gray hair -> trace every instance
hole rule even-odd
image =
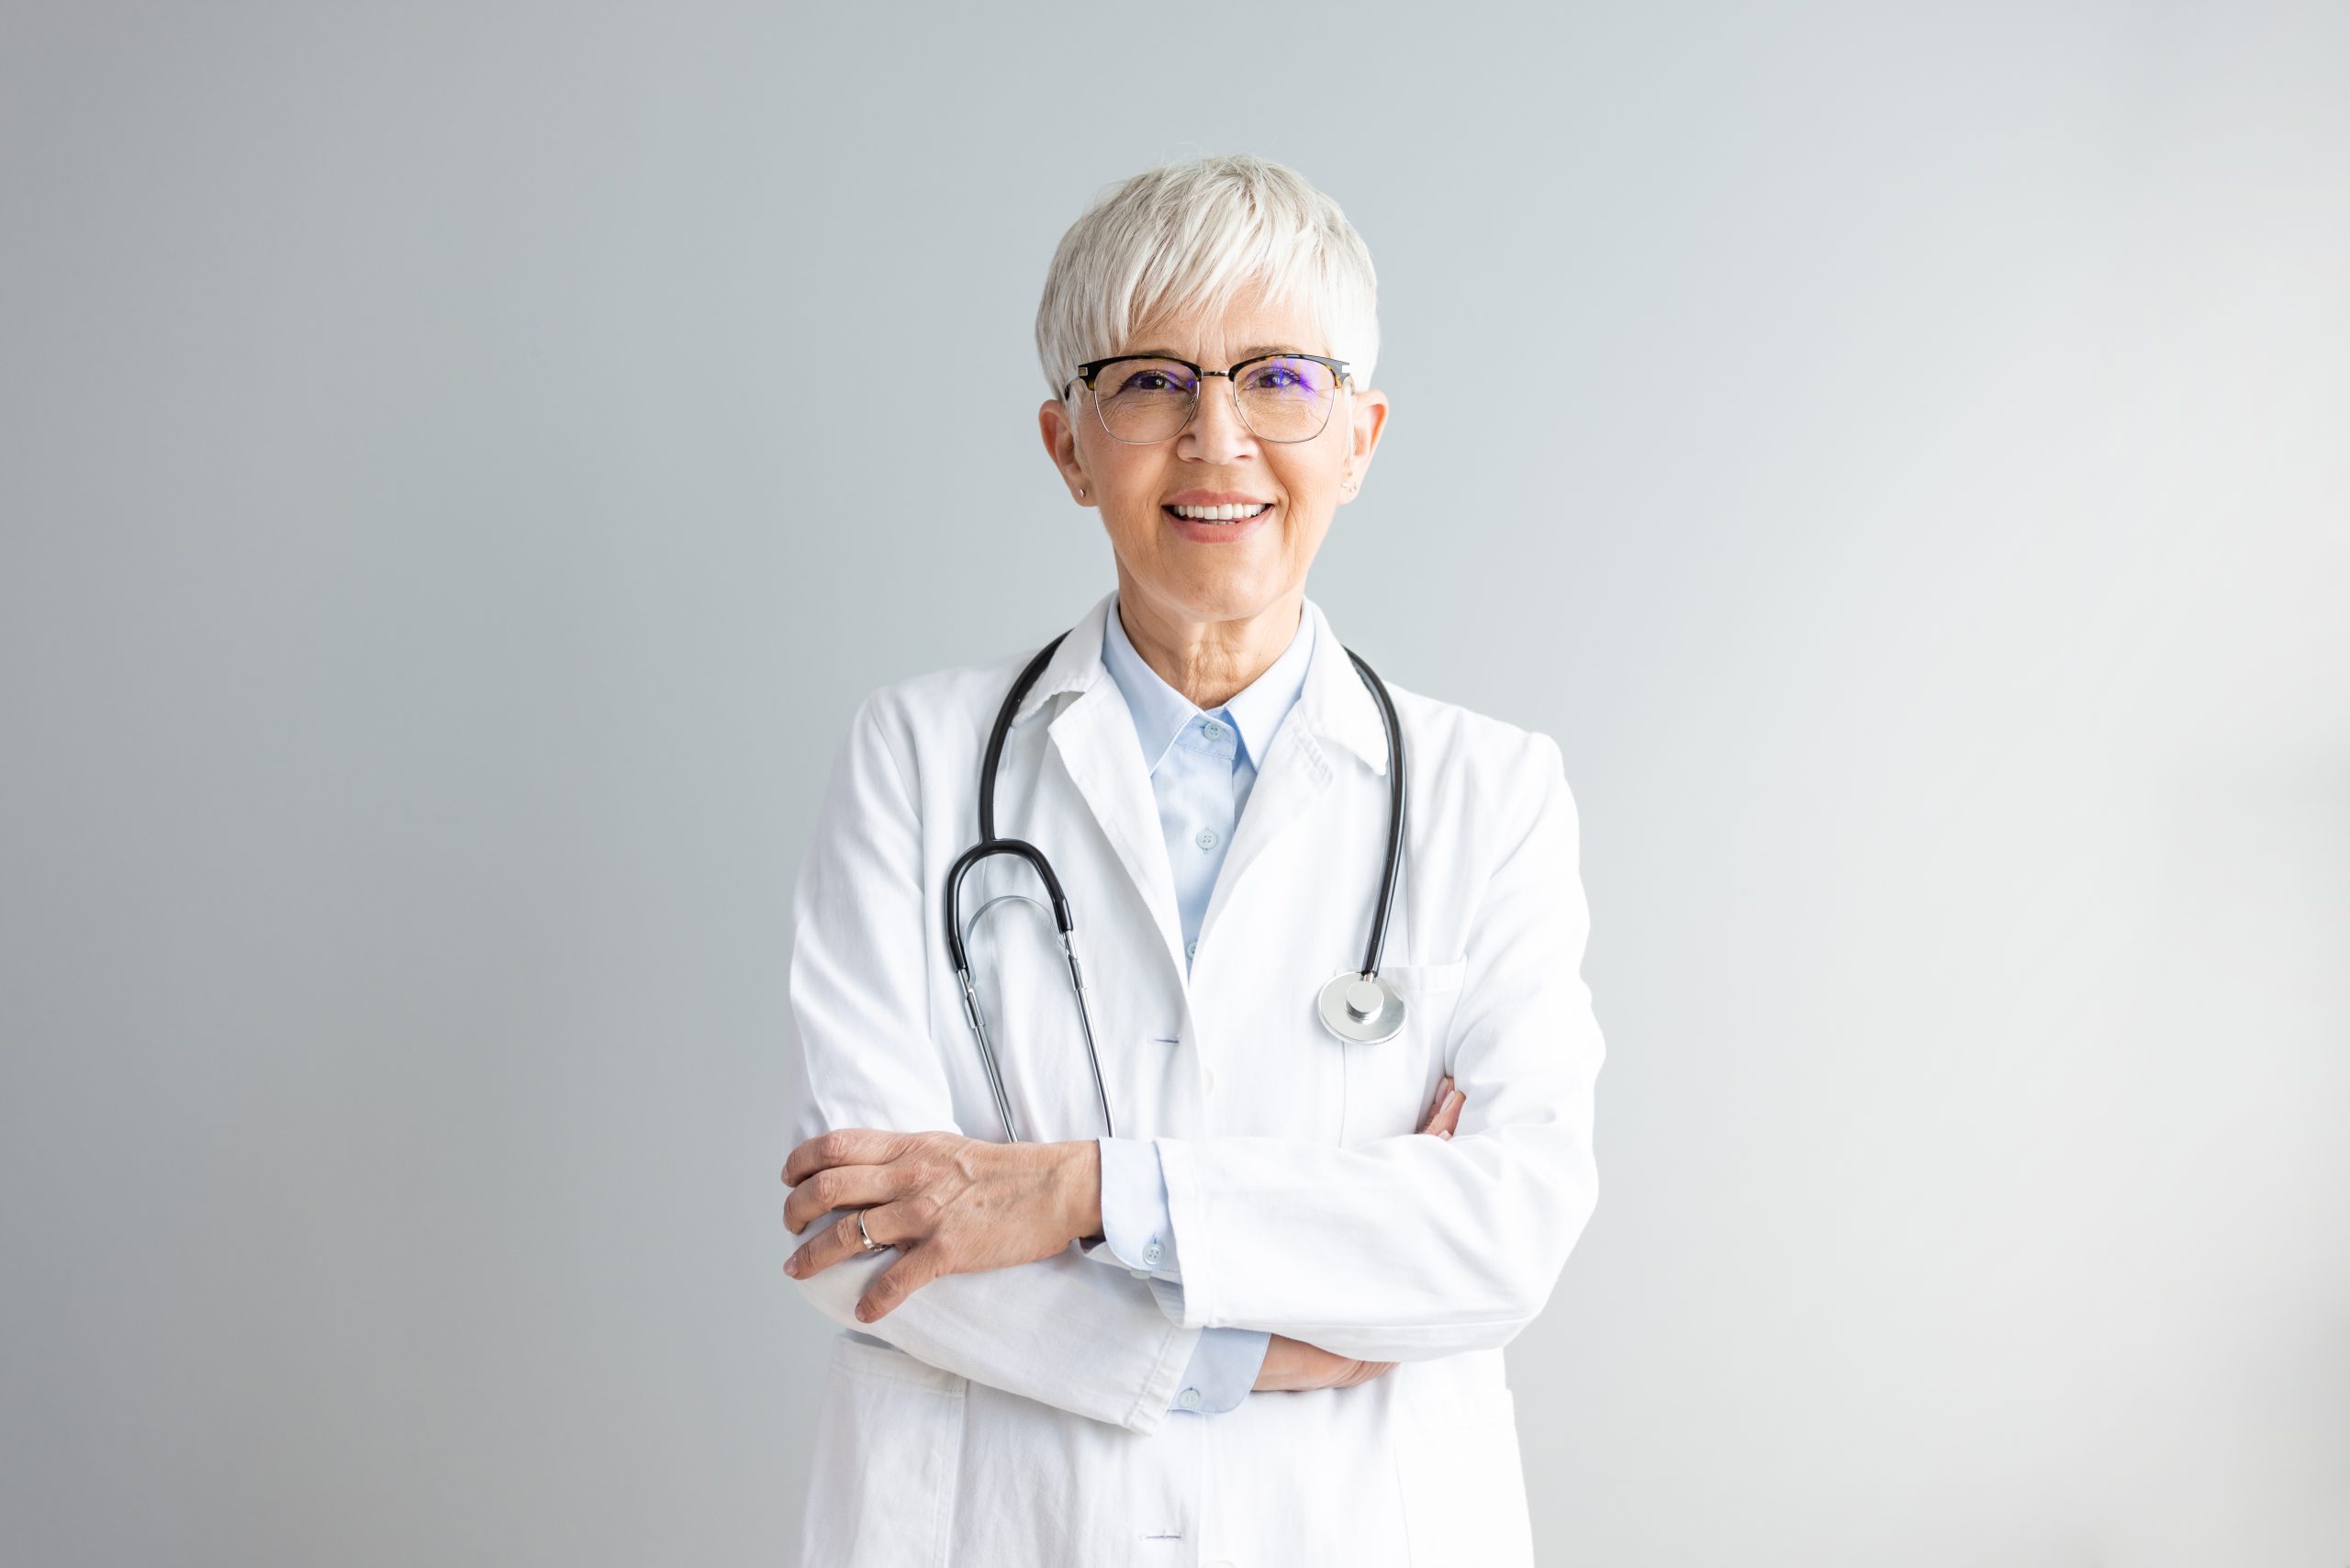
[[[1042,369],[1056,396],[1062,392],[1079,364],[1115,353],[1141,328],[1174,315],[1220,312],[1245,287],[1260,285],[1270,298],[1305,301],[1324,334],[1329,356],[1347,361],[1356,385],[1368,386],[1379,345],[1375,274],[1366,246],[1337,206],[1291,168],[1253,155],[1234,153],[1163,165],[1127,179],[1100,196],[1064,235],[1050,263],[1036,319],[1035,339]]]

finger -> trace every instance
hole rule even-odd
[[[807,1279],[852,1256],[867,1254],[859,1226],[860,1215],[865,1219],[866,1230],[881,1246],[896,1245],[898,1238],[886,1220],[878,1217],[885,1210],[851,1210],[845,1212],[804,1243],[785,1261],[785,1271],[797,1279]]]
[[[1432,1130],[1435,1119],[1439,1114],[1451,1089],[1452,1081],[1450,1076],[1447,1075],[1439,1081],[1433,1098],[1424,1112],[1419,1130],[1425,1132]]]
[[[1450,1092],[1437,1114],[1424,1130],[1440,1137],[1449,1137],[1457,1130],[1461,1109],[1465,1106],[1465,1092],[1456,1088]]]
[[[871,1322],[888,1315],[921,1287],[945,1272],[953,1271],[944,1264],[945,1249],[934,1241],[927,1241],[905,1250],[901,1258],[882,1272],[860,1300],[855,1311],[859,1321]]]
[[[901,1195],[907,1175],[901,1166],[893,1165],[842,1165],[817,1170],[792,1189],[783,1211],[784,1225],[795,1235],[823,1214],[841,1208],[866,1208],[892,1201]]]
[[[797,1186],[816,1170],[844,1164],[883,1164],[895,1157],[909,1140],[908,1136],[882,1129],[851,1127],[833,1129],[806,1140],[792,1150],[781,1173],[784,1184]]]

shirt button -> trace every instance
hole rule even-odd
[[[1199,847],[1204,850],[1212,849],[1220,840],[1220,835],[1212,828],[1203,828],[1195,837]]]
[[[1187,1387],[1179,1394],[1178,1402],[1182,1407],[1188,1409],[1194,1409],[1201,1404],[1202,1396],[1197,1387]]]
[[[1195,957],[1198,943],[1195,939],[1186,944],[1186,957]]]
[[[1203,722],[1203,732],[1206,739],[1212,742],[1220,740],[1224,734],[1224,727],[1214,720]]]
[[[1143,1253],[1147,1264],[1153,1266],[1158,1264],[1163,1256],[1163,1249],[1159,1241],[1155,1237],[1147,1246]]]

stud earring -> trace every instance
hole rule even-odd
[[[1085,487],[1080,487],[1077,492],[1078,498],[1082,499],[1086,493]]]

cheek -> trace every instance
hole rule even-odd
[[[1301,514],[1327,515],[1336,506],[1341,490],[1341,475],[1347,465],[1347,451],[1339,444],[1316,442],[1310,453],[1299,453],[1293,460],[1275,469],[1278,476]]]
[[[1124,512],[1154,513],[1157,498],[1165,489],[1163,465],[1146,452],[1107,454],[1091,470],[1100,480],[1100,492],[1106,505]]]

